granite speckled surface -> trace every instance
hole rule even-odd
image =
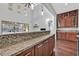
[[[5,56],[9,56],[15,54],[15,53],[24,49],[28,49],[28,48],[33,46],[37,44],[37,43],[42,41],[51,36],[49,33],[51,32],[48,31],[46,32],[39,32],[25,33],[15,34],[5,35],[1,35],[0,38],[0,55]]]
[[[0,49],[3,48],[8,47],[6,46],[10,46],[21,42],[35,38],[40,37],[40,36],[49,34],[48,30],[47,32],[38,32],[26,33],[13,34],[5,35],[1,35],[0,38]]]
[[[24,49],[27,49],[35,45],[44,40],[45,40],[51,36],[53,35],[48,35],[50,34],[42,36],[41,36],[37,38],[29,40],[23,41],[25,42],[18,43],[14,45],[13,45],[0,49],[0,55],[3,56],[8,56],[13,55],[18,52]]]

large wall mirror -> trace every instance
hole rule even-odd
[[[1,21],[1,34],[7,34],[18,33],[29,32],[29,25],[24,23],[15,22],[7,21]]]

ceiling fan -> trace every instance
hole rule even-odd
[[[39,4],[40,3],[21,3],[24,4],[24,7],[29,7],[27,8],[35,9],[33,8]]]

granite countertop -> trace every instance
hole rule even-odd
[[[3,56],[10,56],[24,49],[28,49],[33,46],[44,40],[45,40],[49,37],[53,35],[54,34],[50,35],[52,34],[48,35],[45,35],[34,39],[28,40],[24,41],[26,42],[21,42],[14,45],[13,45],[3,48],[0,49],[0,55]]]

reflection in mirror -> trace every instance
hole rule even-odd
[[[29,25],[24,23],[20,23],[7,21],[2,21],[1,24],[1,34],[8,34],[17,33],[28,32],[29,30]]]
[[[2,21],[1,24],[1,33],[3,34],[14,33],[14,22],[4,21]]]
[[[29,28],[28,25],[29,24],[19,23],[15,23],[15,32],[28,32],[29,29],[27,28]]]

